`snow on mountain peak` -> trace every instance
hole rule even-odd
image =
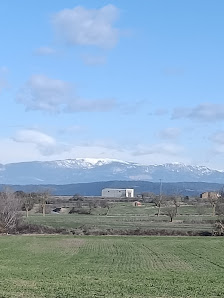
[[[85,168],[91,168],[95,166],[100,166],[108,164],[115,162],[126,164],[130,164],[129,163],[121,160],[105,158],[105,159],[87,158],[76,158],[74,159],[58,160],[52,163],[55,163],[57,167],[72,168],[76,167]]]
[[[76,160],[78,160],[84,163],[90,164],[94,166],[97,165],[110,164],[108,163],[116,162],[128,164],[129,163],[121,160],[113,159],[106,158],[102,159],[90,158],[76,158]]]

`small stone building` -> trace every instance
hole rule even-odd
[[[209,192],[205,192],[200,195],[200,198],[205,199],[219,198],[220,196],[221,195],[217,192],[215,191],[211,191]]]

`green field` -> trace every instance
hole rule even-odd
[[[186,232],[191,231],[206,232],[212,232],[214,226],[214,222],[219,218],[216,216],[212,218],[212,209],[210,206],[204,210],[203,209],[204,214],[198,214],[198,208],[194,206],[183,205],[178,208],[178,213],[171,224],[169,217],[163,213],[166,208],[161,208],[161,216],[156,216],[157,208],[152,204],[145,204],[140,207],[136,207],[132,206],[132,203],[124,203],[116,202],[109,211],[108,215],[104,215],[105,211],[101,208],[94,209],[91,215],[75,214],[48,214],[44,217],[39,213],[31,213],[31,215],[28,219],[28,222],[36,224],[49,226],[57,228],[74,229],[85,228],[93,230],[100,229],[98,230],[105,231],[106,229],[123,230],[146,229],[167,230],[182,231]]]
[[[82,237],[64,236],[0,236],[0,266],[1,270],[0,287],[0,297],[59,297],[63,298],[70,297],[141,297],[224,297],[224,239],[220,237],[136,237],[114,237],[108,236],[98,237],[86,236]]]

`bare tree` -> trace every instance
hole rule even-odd
[[[174,205],[176,210],[176,215],[178,213],[178,209],[180,206],[180,201],[181,201],[180,197],[176,196],[175,195],[172,199],[173,205]]]
[[[212,233],[214,236],[223,236],[224,234],[224,225],[223,220],[220,220],[216,222],[214,226],[214,229]]]
[[[32,193],[30,193],[26,195],[23,200],[24,202],[24,207],[26,211],[26,217],[30,216],[29,215],[29,211],[33,208],[34,202],[34,200],[32,196]]]
[[[90,214],[95,207],[96,209],[98,205],[96,200],[90,200],[88,203]]]
[[[5,191],[0,193],[0,225],[5,232],[9,232],[15,230],[18,224],[20,217],[19,212],[21,209],[21,201],[11,190],[7,189]]]
[[[170,222],[172,222],[174,217],[176,217],[177,213],[176,212],[176,206],[168,206],[167,208],[166,206],[165,212],[170,218]]]
[[[81,200],[82,201],[83,200],[83,196],[79,195],[81,194],[76,193],[73,197],[68,200],[72,201],[76,201]]]
[[[77,208],[81,209],[82,207],[82,201],[81,200],[77,200],[76,203],[76,208]]]
[[[142,201],[145,202],[153,201],[155,199],[156,195],[154,193],[150,192],[144,192],[140,194]]]
[[[160,194],[160,196],[156,196],[153,201],[153,202],[158,209],[157,216],[161,215],[160,214],[161,207],[163,198]]]
[[[43,216],[47,215],[46,214],[46,205],[49,198],[50,194],[48,190],[44,191],[44,192],[40,194],[39,199],[40,205],[42,212]]]
[[[219,192],[218,197],[218,198],[215,209],[215,213],[220,216],[223,216],[224,214],[224,191],[223,189]]]
[[[212,193],[208,198],[208,200],[212,207],[212,216],[215,216],[216,212],[216,208],[219,197],[220,196],[216,193]]]
[[[161,207],[163,198],[162,193],[162,179],[160,179],[160,185],[159,192],[159,196],[156,196],[153,200],[153,201],[158,209],[157,216],[161,215],[160,214]]]
[[[104,215],[108,215],[109,211],[112,206],[112,204],[111,204],[107,201],[106,200],[102,200],[101,202],[100,200],[100,207],[106,209],[106,211]]]
[[[108,206],[108,201],[106,200],[100,200],[99,203],[100,208],[107,208]]]
[[[16,191],[14,194],[16,198],[20,200],[22,204],[22,210],[25,211],[26,211],[26,217],[28,217],[29,213],[29,211],[33,208],[34,202],[34,200],[33,193],[26,193],[22,191]]]

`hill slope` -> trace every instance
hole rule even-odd
[[[60,185],[55,185],[51,184],[47,185],[13,185],[9,186],[14,190],[21,190],[25,192],[33,192],[48,190],[54,195],[67,195],[71,196],[77,193],[84,196],[100,196],[103,188],[135,188],[135,195],[145,192],[151,192],[159,195],[160,189],[160,183],[156,183],[144,181],[105,181],[103,182],[81,183],[74,184]],[[192,182],[181,182],[177,183],[162,183],[162,194],[178,194],[184,196],[197,196],[201,193],[207,191],[219,191],[224,186],[221,184],[214,183]],[[0,190],[4,188],[4,185],[0,185]]]

